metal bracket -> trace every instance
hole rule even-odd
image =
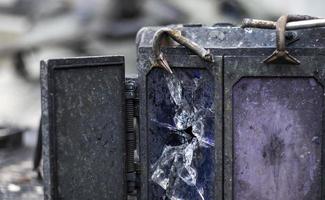
[[[318,18],[305,15],[283,15],[275,22],[262,20],[248,19],[243,20],[242,28],[252,27],[253,28],[262,28],[271,29],[276,28],[276,50],[267,58],[263,62],[267,64],[293,64],[297,65],[300,64],[300,61],[291,55],[289,53],[286,49],[286,39],[285,34],[287,28],[291,29],[295,29],[313,27],[319,27],[325,25],[324,20]],[[300,21],[305,21],[305,23],[297,24],[298,23],[288,25],[289,22],[293,23],[294,22],[298,22]]]
[[[157,31],[154,36],[152,50],[153,48],[154,59],[152,62],[152,67],[160,67],[164,69],[170,73],[173,73],[166,59],[161,51],[161,41],[163,37],[167,35],[168,36],[180,44],[190,49],[191,50],[201,58],[209,62],[213,62],[213,57],[211,53],[207,50],[196,43],[187,38],[183,36],[182,37],[181,31],[175,29],[169,28],[162,28]]]

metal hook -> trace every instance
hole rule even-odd
[[[294,57],[290,55],[288,51],[286,50],[285,37],[286,25],[288,21],[289,17],[286,15],[284,15],[279,18],[276,24],[276,44],[277,48],[276,49],[272,54],[272,55],[265,59],[263,62],[269,64],[275,64],[279,63],[284,64],[286,63],[291,64],[300,64],[300,61]]]
[[[162,28],[157,31],[154,36],[153,43],[153,49],[154,59],[152,65],[152,67],[160,67],[164,69],[170,73],[173,73],[164,55],[161,51],[161,41],[163,37],[163,36],[167,35],[168,36],[180,44],[188,48],[198,55],[201,58],[209,62],[213,62],[213,57],[211,53],[207,50],[196,43],[185,37],[180,34],[182,33],[178,30],[170,28]]]
[[[300,64],[300,61],[294,57],[290,55],[286,49],[285,38],[286,29],[291,29],[289,30],[295,29],[315,27],[320,27],[325,25],[325,20],[319,18],[306,15],[285,15],[278,18],[277,22],[262,20],[248,19],[244,19],[242,24],[242,28],[250,27],[255,28],[262,28],[271,29],[276,28],[276,44],[277,48],[272,55],[267,58],[262,62],[266,63],[270,63],[274,64],[278,63],[285,64]],[[299,21],[306,21],[303,23],[299,23]]]

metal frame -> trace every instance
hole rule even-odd
[[[224,105],[225,109],[224,114],[225,121],[224,143],[225,149],[224,154],[225,158],[224,173],[224,200],[235,200],[233,188],[234,184],[234,159],[233,112],[233,105],[232,94],[234,85],[239,82],[241,78],[252,77],[295,77],[299,78],[314,77],[322,86],[324,90],[325,86],[325,56],[320,55],[324,49],[318,52],[310,53],[306,52],[302,49],[295,51],[301,61],[301,65],[268,65],[260,62],[263,58],[262,53],[256,53],[256,56],[248,55],[249,56],[241,55],[230,55],[224,57],[224,77],[225,75],[224,84],[225,89],[224,98],[225,98]],[[325,148],[324,144],[325,138],[325,108],[323,108],[323,119],[322,142],[321,146],[322,158],[321,165],[324,166],[325,158]],[[323,187],[325,184],[325,168],[321,167],[322,175],[321,181]],[[322,199],[325,199],[325,191],[322,189]],[[325,106],[325,98],[323,98],[324,102],[323,103]]]
[[[221,117],[222,109],[222,76],[221,78],[222,70],[222,56],[213,56],[214,63],[203,61],[198,55],[189,55],[187,50],[183,48],[177,48],[175,49],[165,49],[164,53],[172,69],[175,68],[192,68],[203,68],[209,71],[213,75],[215,82],[215,104],[216,108],[215,119],[215,161],[216,165],[215,172],[216,175],[215,180],[215,188],[216,200],[222,200],[221,194],[223,185],[222,184],[222,121]],[[152,68],[151,67],[151,63],[149,59],[144,59],[142,64],[140,63],[139,81],[140,93],[139,92],[140,104],[140,153],[141,175],[140,174],[141,188],[139,200],[149,200],[149,192],[148,187],[150,183],[149,177],[148,148],[148,133],[147,96],[147,80]],[[141,48],[138,56],[144,56],[152,53],[150,49]],[[161,69],[160,69],[162,73],[167,73]]]

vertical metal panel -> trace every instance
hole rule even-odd
[[[44,122],[42,127],[46,128],[43,137],[45,181],[45,191],[47,199],[107,199],[118,200],[126,198],[125,166],[125,154],[124,83],[124,57],[104,57],[82,58],[50,60],[42,65],[42,101]]]
[[[165,197],[179,199],[204,199],[209,200],[222,198],[222,128],[220,115],[222,111],[221,61],[221,57],[215,57],[215,63],[206,63],[196,56],[186,56],[184,53],[166,57],[172,67],[174,74],[169,74],[160,69],[145,70],[150,68],[150,62],[146,59],[140,60],[140,95],[140,111],[141,133],[140,140],[142,170],[141,179],[141,199],[158,199]]]
[[[324,77],[325,71],[324,58],[320,56],[300,56],[301,65],[267,65],[260,63],[261,57],[256,56],[240,57],[229,56],[225,58],[225,170],[225,196],[226,200],[289,199],[307,199],[316,200],[323,199],[324,170],[321,166],[324,161],[324,148],[322,144],[324,133]]]

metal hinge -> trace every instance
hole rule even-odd
[[[128,199],[136,199],[138,193],[139,183],[138,179],[139,175],[139,167],[138,144],[138,123],[139,115],[138,111],[139,103],[137,87],[137,78],[126,78],[125,87],[125,91],[126,103],[125,101],[126,109],[126,134],[127,142],[126,140],[127,156],[126,166],[127,172],[127,187]]]

